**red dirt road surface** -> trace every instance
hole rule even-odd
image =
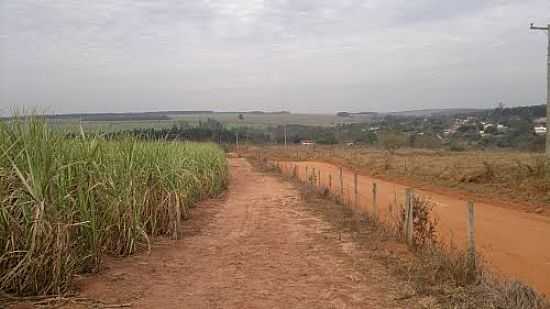
[[[408,289],[406,284],[391,276],[383,265],[369,257],[354,246],[352,240],[339,237],[329,224],[305,209],[294,186],[276,177],[257,172],[244,159],[234,158],[230,160],[232,174],[230,187],[224,199],[205,202],[193,210],[193,218],[185,223],[184,239],[177,241],[169,241],[153,247],[151,253],[106,262],[108,268],[99,274],[79,281],[81,296],[97,300],[105,304],[115,304],[140,308],[415,308],[415,298],[403,297]]]
[[[549,217],[521,211],[487,203],[475,203],[475,233],[477,248],[490,267],[499,274],[511,279],[518,279],[532,286],[546,295],[550,295],[550,221]],[[442,241],[447,242],[451,240],[455,245],[464,246],[466,242],[467,226],[467,219],[466,201],[457,196],[433,192],[425,190],[416,190],[416,193],[428,197],[435,203],[434,212],[439,221],[438,228],[438,233]],[[387,219],[390,215],[395,216],[396,207],[391,205],[402,204],[404,199],[404,192],[407,187],[399,184],[362,175],[358,175],[358,198],[356,207],[364,211],[372,211],[372,192],[373,182],[377,182],[377,209],[381,217]],[[293,173],[295,164],[297,176],[303,181],[315,173],[317,180],[320,172],[321,186],[328,189],[336,195],[340,195],[340,188],[339,167],[331,164],[319,162],[279,162],[283,172],[289,175]],[[352,170],[343,168],[344,197],[348,204],[353,204],[355,200],[354,185],[354,174]],[[333,183],[329,185],[329,174]],[[306,166],[308,170],[308,177],[306,177]]]

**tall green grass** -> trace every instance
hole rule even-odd
[[[199,200],[216,194],[224,189],[228,173],[223,151],[213,144],[204,144],[139,141],[131,138],[113,141],[82,135],[75,138],[68,138],[49,129],[43,121],[27,119],[0,124],[0,291],[21,295],[63,293],[70,285],[71,279],[76,273],[96,270],[100,265],[103,254],[129,255],[150,245],[151,237],[162,235],[178,238],[181,221],[189,216],[189,207]]]

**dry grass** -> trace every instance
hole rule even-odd
[[[337,198],[326,191],[319,191],[308,183],[296,183],[301,189],[303,199],[310,210],[321,215],[338,230],[352,235],[356,243],[370,252],[370,256],[377,259],[393,272],[411,285],[414,290],[411,295],[405,295],[404,299],[414,297],[424,303],[420,308],[475,309],[479,308],[542,309],[550,309],[550,303],[533,289],[517,281],[505,281],[496,277],[487,270],[479,256],[475,257],[476,264],[471,262],[471,253],[450,245],[446,246],[437,242],[434,232],[437,222],[433,217],[431,210],[433,206],[429,200],[421,196],[415,196],[413,200],[413,226],[415,245],[404,252],[397,253],[384,248],[395,248],[397,243],[404,243],[404,238],[402,234],[403,205],[395,205],[398,211],[392,222],[382,222],[367,214],[359,214],[350,207],[342,207]],[[279,172],[277,168],[268,164],[264,156],[262,161],[256,161],[257,166],[264,169]],[[286,178],[294,180],[291,175]]]
[[[432,215],[431,216],[434,205],[429,199],[419,195],[414,195],[411,197],[413,222],[413,237],[412,235],[413,246],[417,249],[421,250],[428,247],[437,245],[437,240],[436,229],[438,222]],[[394,218],[394,225],[397,226],[397,231],[403,231],[404,225],[406,218],[406,209],[400,204],[398,211],[399,213],[397,218]]]
[[[358,170],[365,174],[397,180],[411,181],[418,185],[433,185],[470,192],[481,197],[497,198],[540,205],[550,202],[550,163],[542,154],[536,154],[513,152],[456,152],[423,150],[401,150],[394,152],[389,152],[376,149],[361,147],[321,146],[317,145],[313,147],[291,146],[286,148],[281,146],[259,147],[249,148],[249,154],[259,151],[264,156],[272,159],[287,160],[310,160],[321,161],[348,166]]]

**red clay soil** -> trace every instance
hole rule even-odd
[[[182,240],[168,241],[153,248],[151,253],[126,258],[107,261],[107,270],[79,281],[80,296],[93,299],[105,304],[125,305],[137,308],[415,308],[419,299],[407,297],[407,285],[392,276],[381,263],[371,259],[353,244],[352,238],[340,238],[327,222],[305,209],[298,190],[291,184],[276,177],[257,172],[244,159],[232,158],[230,162],[232,175],[230,187],[225,199],[208,201],[193,209],[193,218],[185,223],[187,229]]]
[[[477,248],[485,260],[493,270],[509,279],[518,279],[534,287],[543,294],[550,295],[550,242],[547,237],[550,233],[550,218],[546,216],[525,212],[521,210],[501,207],[501,205],[488,203],[484,201],[475,201],[475,233]],[[466,200],[456,195],[445,194],[424,189],[415,192],[431,199],[435,203],[434,212],[439,222],[438,227],[438,233],[441,240],[448,243],[452,241],[454,245],[461,247],[465,246],[467,231],[467,219]],[[378,213],[385,219],[396,216],[396,204],[403,204],[404,192],[407,187],[402,184],[378,179],[363,175],[358,175],[358,194],[357,207],[364,211],[372,211],[372,183],[377,182],[377,205]],[[316,177],[321,173],[321,186],[326,188],[331,187],[331,191],[336,195],[340,195],[339,167],[328,163],[318,162],[281,162],[280,164],[284,172],[291,175],[296,164],[298,177],[304,181],[306,177],[306,166],[308,170],[308,175],[312,175],[314,168]],[[354,184],[354,171],[343,167],[344,197],[349,204],[355,203]],[[329,174],[333,178],[332,185],[329,184]]]

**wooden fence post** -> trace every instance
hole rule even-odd
[[[354,172],[354,204],[355,208],[358,208],[358,176],[357,172]]]
[[[406,189],[405,193],[404,210],[404,215],[402,227],[403,228],[402,232],[405,237],[406,238],[407,238],[407,234],[408,228],[407,229],[409,210],[409,202],[410,194],[409,190],[411,189]]]
[[[344,201],[344,195],[343,178],[343,169],[341,166],[339,169],[340,191],[340,196],[343,203]]]
[[[310,178],[310,183],[312,187],[316,187],[315,186],[317,182],[315,178],[316,178],[316,168],[313,168],[312,170],[312,174]]]
[[[318,184],[320,190],[321,188],[321,169],[319,169],[318,172]]]
[[[408,244],[411,246],[415,245],[414,244],[414,192],[411,188],[410,192],[409,203],[409,208],[408,225]]]
[[[376,182],[373,182],[372,191],[372,195],[373,213],[373,214],[376,219],[378,214],[377,205],[377,186]]]
[[[405,215],[403,227],[404,229],[404,234],[409,245],[412,245],[413,237],[413,190],[409,188],[407,188],[405,194]]]
[[[468,234],[467,236],[468,240],[468,259],[469,259],[468,263],[471,271],[474,271],[476,266],[476,256],[475,233],[475,215],[474,202],[469,200],[467,204],[468,220],[468,230],[467,228]]]
[[[304,183],[307,184],[308,182],[308,172],[309,168],[307,165],[305,168],[305,176]]]
[[[328,175],[328,181],[329,193],[332,193],[332,175],[330,172]]]
[[[293,169],[293,177],[296,178],[297,178],[297,166],[298,165],[294,164]]]

